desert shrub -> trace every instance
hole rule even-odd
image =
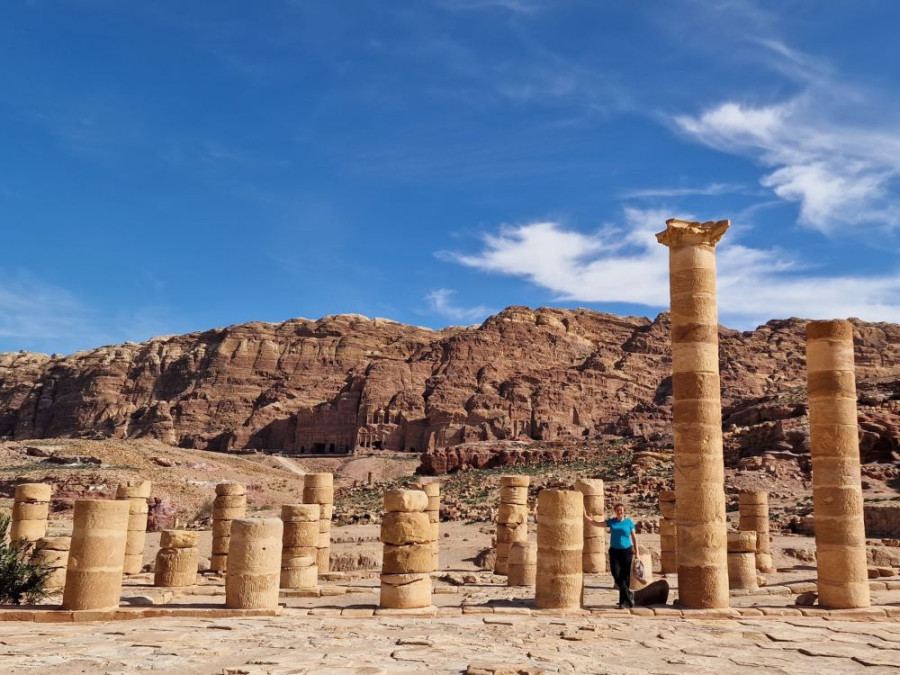
[[[50,593],[45,587],[47,580],[54,570],[42,560],[33,558],[33,543],[23,540],[6,542],[11,520],[10,515],[0,514],[0,604],[21,604],[23,599],[29,603],[37,603]]]

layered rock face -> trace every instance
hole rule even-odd
[[[358,447],[430,452],[436,473],[462,463],[444,450],[463,443],[505,439],[568,441],[603,433],[655,440],[669,437],[671,416],[671,365],[668,314],[652,320],[577,310],[510,308],[475,327],[436,331],[352,315],[329,316],[317,321],[298,319],[279,324],[255,323],[92,350],[61,358],[24,353],[0,354],[0,436],[18,439],[71,436],[125,438],[151,437],[180,447],[228,450],[250,448],[322,453],[351,451]],[[742,333],[719,327],[722,401],[728,416],[744,400],[778,395],[804,383],[803,320],[772,321],[754,331]],[[857,323],[857,376],[861,379],[900,376],[900,325]],[[509,464],[528,463],[525,456],[509,458]]]

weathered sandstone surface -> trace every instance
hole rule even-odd
[[[623,317],[584,310],[509,308],[476,327],[436,331],[353,315],[335,315],[315,321],[297,319],[278,324],[257,323],[95,349],[63,357],[23,353],[0,354],[0,436],[15,439],[60,437],[153,438],[179,447],[224,450],[250,448],[309,453],[347,452],[359,447],[428,452],[433,471],[467,464],[466,458],[445,460],[446,448],[483,441],[506,440],[576,441],[594,435],[613,434],[668,445],[671,404],[671,365],[668,314],[655,318]],[[785,413],[780,398],[804,383],[803,319],[774,320],[748,333],[720,327],[722,395],[726,423],[742,429],[792,418],[793,412],[806,413],[799,401]],[[900,377],[900,325],[854,322],[858,336],[855,347],[861,398],[867,390],[864,381],[875,378],[890,382]],[[896,433],[894,401],[881,401],[862,430],[874,429],[871,445],[882,449],[893,444],[883,436]]]

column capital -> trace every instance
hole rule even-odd
[[[730,220],[710,221],[704,223],[687,221],[676,219],[670,219],[666,221],[667,227],[665,231],[656,234],[659,243],[671,248],[675,248],[687,245],[700,245],[704,244],[714,246],[721,238],[730,225]]]

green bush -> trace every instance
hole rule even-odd
[[[23,599],[30,604],[37,603],[50,593],[45,587],[47,580],[54,569],[42,561],[32,558],[34,544],[23,539],[6,543],[11,520],[10,516],[3,513],[0,517],[0,604],[21,604]]]

